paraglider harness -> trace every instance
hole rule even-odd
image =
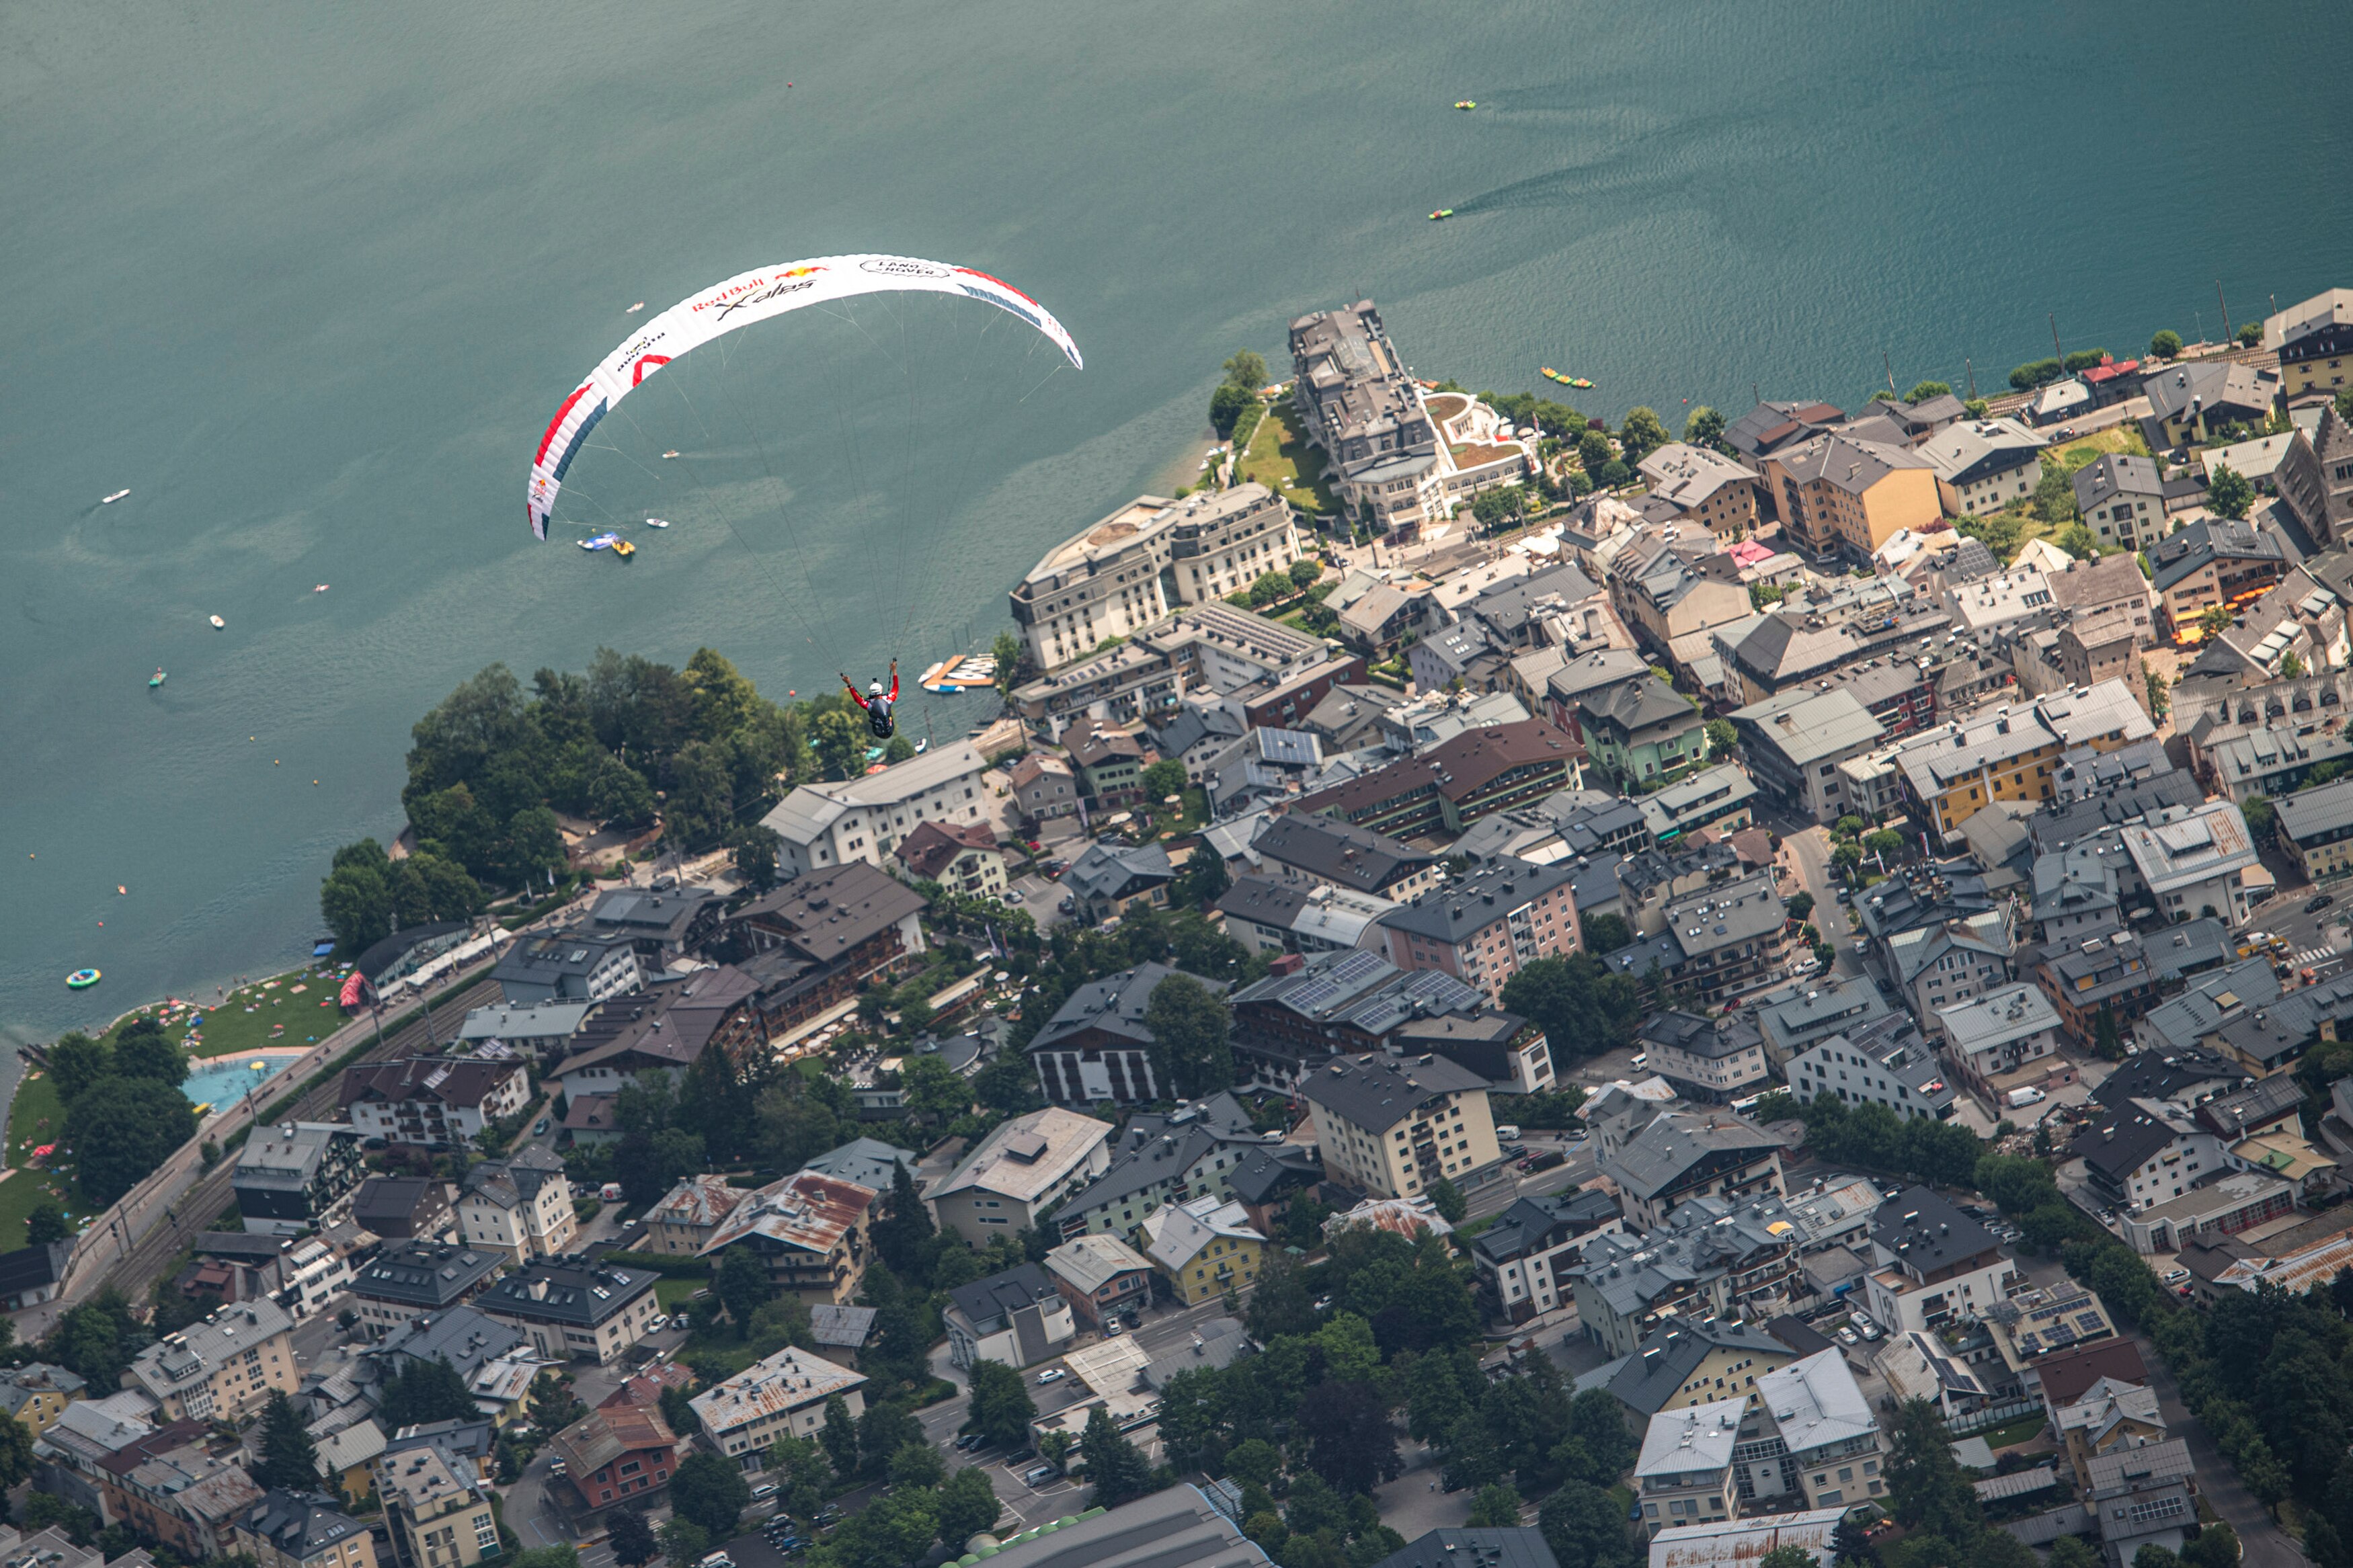
[[[851,697],[866,712],[871,735],[877,740],[888,742],[895,734],[894,706],[898,697],[898,677],[895,658],[891,663],[891,684],[887,695],[880,693],[871,697],[861,694],[844,671],[841,678]]]

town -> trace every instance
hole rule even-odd
[[[1014,586],[987,721],[872,756],[835,709],[778,710],[775,765],[723,658],[474,684],[417,727],[403,842],[339,852],[324,895],[340,1028],[258,1084],[131,1130],[203,1033],[182,1003],[26,1052],[67,1121],[16,1179],[78,1178],[95,1216],[38,1207],[0,1268],[15,1332],[0,1378],[8,1567],[559,1568],[964,1567],[1281,1568],[2209,1568],[2353,1565],[2353,928],[2334,888],[2353,873],[2353,289],[2330,290],[2209,343],[2053,355],[1988,399],[1934,382],[1841,405],[1810,397],[1604,424],[1553,401],[1416,380],[1371,300],[1300,317],[1285,378],[1237,354],[1197,486],[1134,500],[1051,550]],[[596,706],[676,689],[666,799],[618,762]]]

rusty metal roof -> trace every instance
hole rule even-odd
[[[785,1246],[827,1256],[864,1218],[879,1194],[858,1184],[804,1171],[753,1193],[736,1205],[700,1252],[707,1257],[754,1233]]]

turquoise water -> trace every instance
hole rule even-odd
[[[252,1052],[196,1068],[184,1082],[183,1091],[192,1105],[211,1104],[216,1111],[227,1110],[237,1100],[260,1086],[270,1083],[302,1053],[295,1052]],[[266,1071],[254,1071],[251,1066],[258,1062],[266,1064]]]
[[[2314,4],[1941,8],[1840,4],[1357,4],[695,5],[256,4],[174,11],[94,0],[21,0],[0,14],[0,523],[7,550],[0,695],[0,1030],[20,1039],[300,959],[316,929],[315,886],[335,844],[395,829],[406,726],[455,681],[490,661],[579,668],[600,643],[679,660],[707,641],[779,693],[902,654],[917,669],[1001,625],[1004,590],[1039,552],[1145,487],[1180,479],[1219,360],[1245,344],[1278,359],[1285,321],[1304,310],[1369,292],[1420,374],[1534,390],[1542,363],[1598,380],[1589,413],[1802,394],[1851,402],[1893,374],[1987,383],[2052,345],[2137,347],[2158,327],[2218,331],[2217,278],[2237,321],[2346,279],[2352,243],[2341,92],[2353,48],[2340,7]],[[1029,386],[1020,353],[923,317],[923,407],[902,409],[872,320],[828,322],[717,367],[674,368],[695,408],[669,394],[573,476],[606,509],[546,547],[528,538],[520,500],[530,450],[560,397],[630,325],[623,310],[777,258],[871,248],[967,260],[1047,300],[1084,347],[1089,368]],[[631,566],[580,553],[568,538],[642,513],[674,517]],[[954,733],[974,711],[944,700],[906,713]],[[79,997],[61,982],[84,963],[107,979]]]

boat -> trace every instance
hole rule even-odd
[[[1549,380],[1566,384],[1568,378],[1563,375],[1553,368],[1547,366],[1540,368],[1540,374]]]
[[[167,677],[165,670],[159,667],[151,678],[147,684],[151,689],[162,687],[165,683]]]
[[[626,561],[634,557],[638,548],[632,543],[624,540],[616,540],[611,546],[613,552],[617,557]]]
[[[670,524],[669,521],[656,518],[646,518],[645,522],[646,526],[657,529],[667,529]]]
[[[193,1109],[194,1115],[200,1121],[214,1108],[214,1102],[210,1101],[197,1103]]]
[[[216,629],[225,629],[226,622],[221,616],[216,614],[208,616],[209,624]]]
[[[1584,390],[1592,389],[1596,384],[1589,379],[1578,376],[1565,378],[1565,384],[1574,388]]]
[[[938,694],[954,695],[968,690],[994,687],[997,666],[991,656],[971,656],[940,661],[926,668],[918,683],[923,689]]]
[[[674,459],[681,455],[678,449],[670,449],[663,452],[660,456],[665,459]]]
[[[66,982],[69,988],[78,990],[86,989],[99,983],[101,978],[101,972],[94,967],[77,969],[68,975]]]
[[[914,752],[920,755],[928,751],[929,740],[925,738],[915,742]]]
[[[322,594],[329,591],[330,584],[322,583],[315,585],[313,590],[314,594]]]
[[[628,307],[625,313],[636,313],[643,309],[646,301],[640,300]]]
[[[607,531],[576,542],[579,547],[586,551],[593,552],[610,549],[619,542],[618,534]]]
[[[1440,221],[1454,216],[1454,209],[1445,208],[1433,211],[1430,216],[1430,221]]]
[[[123,499],[132,493],[130,489],[126,488],[111,493],[102,498],[100,504],[111,504]]]
[[[1453,106],[1456,110],[1467,111],[1475,110],[1477,106],[1475,100],[1462,100],[1455,102]]]

